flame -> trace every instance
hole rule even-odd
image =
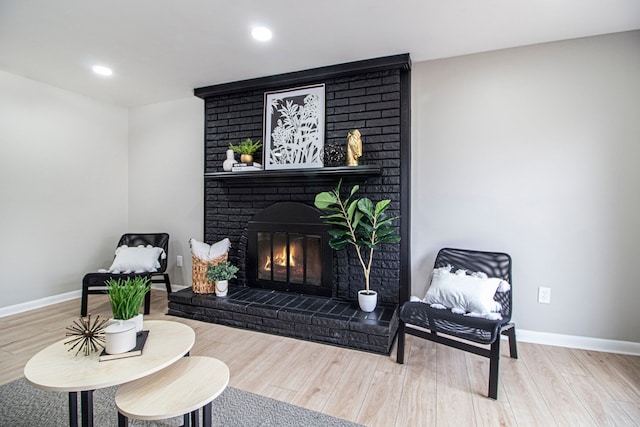
[[[273,262],[276,266],[285,267],[287,266],[286,260],[287,256],[286,246],[284,244],[280,253],[278,254],[274,254],[274,258]],[[297,264],[295,258],[296,248],[295,250],[295,245],[289,246],[289,261],[288,265],[291,267],[295,267]],[[271,270],[272,262],[271,257],[267,255],[266,261],[263,267],[264,270],[269,271]]]

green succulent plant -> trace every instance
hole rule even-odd
[[[107,292],[113,313],[114,319],[127,320],[132,318],[139,314],[140,308],[145,295],[151,290],[151,284],[149,278],[137,276],[136,277],[120,278],[116,279],[112,278],[106,282]]]
[[[341,179],[336,188],[328,192],[322,192],[316,195],[314,203],[317,208],[327,213],[321,217],[324,222],[333,226],[329,231],[330,237],[329,246],[335,250],[344,250],[350,245],[354,247],[365,276],[365,291],[369,294],[370,274],[374,251],[382,244],[393,244],[400,242],[400,237],[397,233],[397,227],[391,224],[397,217],[388,217],[385,212],[389,207],[391,201],[387,199],[379,201],[375,204],[368,198],[357,198],[353,196],[360,188],[356,184],[351,190],[349,195],[346,199],[341,199],[340,190],[342,181]]]
[[[237,271],[238,273],[239,268],[227,261],[214,265],[208,263],[206,274],[207,278],[210,282],[214,282],[228,280],[238,277],[236,275]]]
[[[240,142],[238,145],[229,144],[229,149],[233,150],[236,153],[243,155],[252,155],[263,145],[259,140],[254,143],[250,137]]]

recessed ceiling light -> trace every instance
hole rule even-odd
[[[265,27],[254,27],[251,33],[254,38],[255,39],[259,41],[267,41],[271,39],[272,38],[272,34],[271,30]]]
[[[99,65],[95,65],[91,68],[95,73],[104,76],[110,76],[114,73],[113,72],[110,68],[103,66]]]

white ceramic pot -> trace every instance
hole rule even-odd
[[[227,296],[228,288],[228,282],[229,281],[226,280],[222,281],[216,281],[215,284],[215,292],[216,296],[222,297]]]
[[[369,291],[369,294],[366,293],[366,290],[359,290],[358,293],[358,302],[361,310],[365,312],[372,312],[376,308],[377,302],[377,292],[373,291]]]
[[[139,314],[130,319],[126,320],[129,321],[131,321],[135,323],[136,327],[136,333],[142,331],[143,329],[143,317],[144,317],[142,313],[139,313]]]
[[[105,351],[109,354],[117,354],[124,353],[133,349],[136,345],[136,332],[135,328],[136,326],[134,322],[128,321],[117,320],[106,328],[105,329]]]

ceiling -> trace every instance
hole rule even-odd
[[[408,52],[414,62],[567,39],[640,29],[640,0],[325,0],[318,1],[272,0],[108,0],[0,0],[0,69],[113,104],[130,107],[187,97],[198,87]],[[260,43],[250,37],[253,25],[267,25],[275,34],[270,42]],[[114,69],[114,75],[107,78],[94,75],[89,68],[97,62]]]

